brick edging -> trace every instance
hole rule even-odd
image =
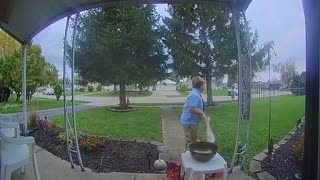
[[[258,177],[258,179],[263,180],[277,180],[271,174],[266,171],[263,170],[261,166],[262,161],[267,157],[268,149],[265,149],[264,151],[254,156],[254,158],[250,161],[249,170],[250,172]],[[288,141],[296,132],[298,128],[302,125],[304,121],[304,117],[301,118],[301,123],[296,127],[292,128],[290,132],[282,139],[278,142],[279,143],[274,144],[274,151],[276,150],[282,145],[288,142]]]

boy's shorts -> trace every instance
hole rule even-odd
[[[185,147],[188,151],[189,149],[189,145],[194,142],[197,142],[198,134],[198,126],[196,125],[183,125],[183,128],[185,136]]]

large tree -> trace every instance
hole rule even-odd
[[[45,58],[41,54],[41,47],[38,45],[33,45],[30,42],[27,46],[26,66],[27,72],[26,76],[27,82],[27,97],[29,101],[31,97],[35,92],[38,85],[42,85],[53,84],[57,82],[58,75],[58,71],[56,70],[55,66],[45,61]],[[0,57],[0,72],[1,82],[9,87],[13,88],[16,93],[17,99],[18,100],[20,99],[22,88],[21,79],[22,81],[21,67],[22,69],[21,58],[21,48],[18,48],[13,51],[4,55],[4,56]]]
[[[200,74],[206,77],[207,85],[207,104],[213,104],[212,91],[212,77],[219,79],[227,74],[236,80],[237,69],[236,67],[237,63],[236,59],[237,55],[237,50],[234,26],[230,12],[218,6],[192,5],[171,5],[167,8],[170,15],[171,16],[164,19],[166,36],[166,44],[173,59],[173,69],[179,73],[183,77],[188,77]],[[253,67],[254,72],[259,71],[264,65],[266,63],[265,58],[267,52],[264,48],[258,49],[256,46],[258,39],[258,32],[250,30],[250,42],[253,49],[252,53]],[[240,16],[240,23],[241,43],[242,47],[241,52],[246,54],[248,45],[246,38],[244,22],[244,17]]]
[[[80,20],[77,49],[75,61],[75,68],[77,73],[82,77],[89,81],[94,81],[102,84],[109,83],[118,84],[120,87],[120,93],[119,98],[121,107],[127,108],[126,97],[126,86],[134,83],[145,84],[150,80],[161,79],[164,74],[165,66],[165,62],[167,58],[163,50],[163,46],[161,42],[161,35],[158,29],[158,23],[159,16],[155,11],[154,5],[137,5],[135,6],[111,7],[92,9],[82,14]]]

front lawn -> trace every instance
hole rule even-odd
[[[101,107],[93,109],[81,111],[76,114],[77,122],[77,126],[80,131],[85,132],[90,134],[99,135],[110,136],[118,138],[131,139],[135,138],[148,140],[152,140],[156,141],[161,142],[162,138],[161,127],[160,108],[147,107],[145,108],[137,108],[135,111],[122,113],[118,112],[113,112],[109,111],[106,107]],[[63,125],[63,116],[56,116],[51,119],[59,124]]]
[[[222,103],[217,107],[207,107],[206,114],[211,117],[212,127],[214,133],[216,137],[216,142],[219,147],[220,152],[230,164],[234,149],[234,142],[235,144],[237,122],[236,117],[237,107],[237,103]],[[304,116],[304,107],[305,97],[303,96],[298,97],[294,96],[280,96],[278,97],[273,97],[272,100],[271,137],[277,142],[285,136],[295,126],[298,119],[299,118]],[[252,110],[252,121],[250,151],[245,167],[247,170],[248,166],[248,163],[252,157],[267,148],[268,136],[268,123],[269,99],[253,99]],[[205,139],[205,134],[204,127],[200,126],[200,133],[201,139]],[[176,107],[177,112],[181,113],[181,107]]]
[[[40,110],[58,108],[63,107],[63,100],[58,101],[54,99],[40,98],[32,98],[32,102],[29,104],[28,105],[28,110],[32,109],[35,110]],[[20,101],[18,102],[12,99],[7,103],[0,103],[0,113],[6,114],[11,113],[23,112],[22,111],[22,102]],[[85,103],[89,103],[85,101],[76,101],[76,105],[84,104]],[[70,103],[72,102],[68,101],[68,106],[72,104]]]
[[[114,91],[102,91],[100,92],[93,92],[86,94],[85,95],[85,96],[98,97],[118,97],[119,95],[119,93],[114,93]],[[143,92],[135,91],[128,91],[127,93],[126,91],[126,96],[129,97],[140,97],[151,96],[152,94],[152,92],[148,91],[141,91]]]

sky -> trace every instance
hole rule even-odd
[[[277,64],[280,62],[284,62],[288,60],[292,61],[296,64],[298,73],[299,72],[305,71],[305,30],[304,17],[302,5],[302,1],[300,0],[253,0],[246,13],[251,27],[258,30],[259,34],[259,38],[258,47],[271,40],[275,42],[275,46],[276,56],[272,56],[271,64]],[[54,23],[39,33],[32,41],[36,44],[40,44],[42,48],[42,54],[46,59],[46,60],[55,65],[60,72],[60,76],[62,73],[63,43],[62,39],[63,39],[66,22],[66,17]],[[268,71],[258,73],[256,80],[268,81]],[[167,15],[166,10],[165,12],[166,5],[157,5],[157,11],[162,15]],[[271,79],[277,79],[278,74],[271,72]],[[70,30],[68,36],[70,37],[71,33]]]

